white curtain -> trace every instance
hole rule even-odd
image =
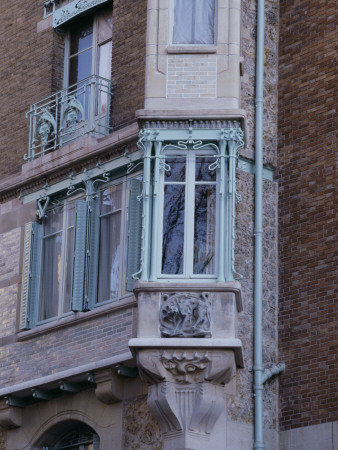
[[[174,23],[173,44],[214,44],[215,13],[215,0],[175,0],[174,13]]]

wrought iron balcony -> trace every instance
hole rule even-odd
[[[110,80],[94,75],[93,75],[77,83],[68,87],[32,105],[26,115],[30,121],[29,144],[28,154],[25,154],[24,159],[29,160],[33,159],[63,146],[86,135],[90,135],[100,137],[109,134],[111,128],[109,124],[110,109],[113,92],[113,88]]]

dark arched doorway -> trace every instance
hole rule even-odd
[[[34,449],[45,450],[100,450],[100,442],[99,437],[91,427],[79,421],[73,420],[64,421],[50,428],[38,441],[34,447]]]

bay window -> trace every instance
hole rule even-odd
[[[211,149],[205,149],[201,151],[194,151],[190,149],[185,154],[177,155],[177,150],[166,151],[164,169],[162,174],[163,194],[162,203],[163,215],[161,255],[161,276],[181,275],[185,277],[196,277],[203,276],[216,277],[216,227],[217,171],[215,167],[215,157]]]

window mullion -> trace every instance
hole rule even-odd
[[[193,264],[194,242],[194,218],[195,210],[194,212],[195,200],[195,157],[188,153],[186,160],[187,161],[186,168],[186,198],[185,221],[185,239],[184,272],[186,276],[193,274]]]

